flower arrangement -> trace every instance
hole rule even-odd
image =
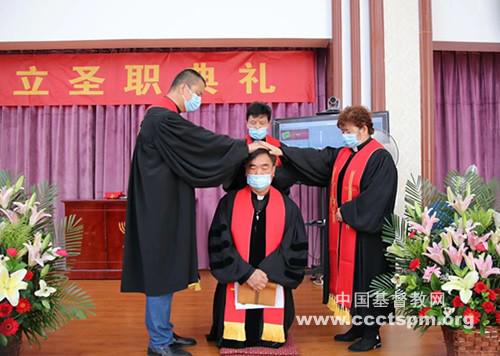
[[[13,181],[6,172],[0,171],[0,345],[4,346],[19,341],[23,333],[30,343],[38,342],[40,337],[46,337],[46,332],[56,330],[72,319],[85,319],[94,307],[90,297],[74,283],[67,279],[68,262],[65,257],[77,255],[81,246],[83,228],[73,216],[65,218],[57,227],[53,220],[53,205],[56,195],[55,187],[43,184],[32,187],[30,194],[25,190],[23,176]],[[53,245],[56,228],[65,239],[65,249]]]
[[[424,317],[433,317],[437,324],[464,331],[479,330],[483,333],[487,327],[500,325],[499,301],[500,297],[500,270],[499,266],[500,244],[500,224],[494,217],[499,215],[493,209],[495,198],[493,183],[486,184],[473,167],[462,176],[456,172],[451,172],[445,180],[447,194],[441,193],[428,182],[412,179],[406,183],[405,214],[401,217],[395,215],[384,225],[383,238],[388,245],[386,256],[393,266],[395,271],[377,277],[372,283],[373,293],[384,293],[394,301],[397,312],[405,316]],[[431,325],[418,323],[413,328],[426,331]]]

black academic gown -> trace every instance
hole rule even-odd
[[[252,226],[250,247],[249,262],[244,261],[234,246],[230,230],[232,210],[236,193],[233,191],[224,196],[219,203],[209,233],[209,247],[210,265],[212,273],[218,282],[214,297],[213,314],[213,322],[210,333],[206,338],[210,341],[215,341],[218,346],[237,348],[255,346],[278,347],[283,344],[260,340],[263,326],[263,309],[247,310],[245,322],[246,342],[223,339],[224,312],[226,296],[226,284],[232,282],[244,284],[257,267],[267,274],[269,280],[283,286],[285,299],[285,316],[284,321],[285,337],[294,320],[294,304],[291,290],[297,287],[303,279],[305,267],[307,263],[308,241],[303,220],[299,209],[293,201],[285,196],[285,230],[283,239],[280,246],[276,251],[265,257],[265,237],[266,215],[265,208],[259,212],[255,211]],[[256,195],[252,194],[254,208],[261,209],[262,205],[258,206]],[[268,195],[263,205],[267,205]]]
[[[217,135],[184,119],[176,112],[160,107],[153,107],[148,110],[142,123],[133,155],[129,181],[124,255],[121,290],[125,292],[142,292],[149,296],[158,296],[184,289],[190,284],[198,281],[198,273],[195,222],[195,187],[205,187],[221,185],[227,179],[248,155],[248,149],[244,140],[234,140],[226,136]]]
[[[369,159],[361,180],[359,196],[343,205],[340,200],[344,176],[348,162],[340,173],[337,193],[338,203],[344,222],[354,228],[357,232],[353,293],[370,291],[370,282],[378,275],[389,271],[389,265],[384,256],[387,246],[382,240],[381,235],[384,220],[393,214],[397,189],[397,171],[392,157],[387,150],[377,150]],[[296,172],[297,178],[302,184],[326,187],[330,186],[333,165],[340,149],[328,147],[322,150],[296,148],[283,146],[282,150],[284,155],[283,164]],[[373,297],[370,301],[370,307],[355,308],[351,308],[351,315],[386,315],[393,309],[389,304],[387,307],[373,306]],[[328,282],[330,277],[328,249],[328,239],[323,252],[324,274],[324,285],[323,302],[327,304],[329,293],[329,286]],[[362,150],[367,141],[358,147],[356,151]],[[353,151],[349,162],[357,152]]]

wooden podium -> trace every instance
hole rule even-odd
[[[63,201],[65,208],[65,215],[76,215],[77,218],[81,218],[84,230],[81,253],[77,258],[69,277],[73,279],[121,279],[123,245],[124,247],[125,217],[127,200],[69,200]]]

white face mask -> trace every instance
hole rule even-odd
[[[200,96],[193,92],[191,88],[187,87],[192,94],[191,98],[187,100],[185,98],[184,103],[184,105],[187,112],[197,111],[196,110],[201,106],[202,100]]]
[[[272,179],[272,175],[270,174],[256,175],[249,174],[248,176],[247,174],[247,184],[251,187],[257,190],[261,190],[265,189],[271,185]]]
[[[263,127],[259,128],[248,128],[249,136],[253,138],[255,140],[262,140],[266,137],[267,133],[267,129],[266,127]]]
[[[357,134],[353,133],[345,133],[341,136],[343,136],[343,140],[346,147],[352,148],[356,147],[360,144],[358,138],[357,139]]]

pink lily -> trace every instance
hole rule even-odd
[[[424,281],[428,282],[431,280],[432,274],[437,275],[435,276],[439,278],[441,276],[441,272],[440,267],[438,267],[435,265],[431,266],[429,266],[425,268],[423,279]]]
[[[481,237],[477,236],[473,231],[469,231],[467,235],[467,240],[468,244],[472,251],[476,251],[483,252],[487,250],[488,246],[487,241],[490,237],[491,236],[491,232]]]
[[[467,250],[467,247],[462,243],[457,250],[454,246],[449,246],[448,250],[445,250],[450,258],[451,262],[457,266],[460,267],[460,266],[462,262],[463,256]]]
[[[31,266],[39,265],[44,268],[44,263],[56,259],[56,256],[50,253],[50,251],[42,252],[42,235],[39,231],[35,235],[33,242],[24,243],[24,245],[28,251],[28,265]]]
[[[6,188],[8,187],[4,187],[0,188],[0,207],[4,208],[2,209],[7,209],[7,208],[14,193],[14,188],[12,187]]]
[[[51,215],[43,212],[46,209],[40,209],[42,210],[38,211],[36,206],[31,207],[31,209],[32,213],[29,220],[29,225],[32,226],[36,225],[37,223],[47,217],[50,217]]]
[[[499,256],[500,254],[500,243],[499,243],[494,247],[496,247],[496,251]]]
[[[443,252],[443,248],[439,245],[434,242],[433,243],[432,248],[431,246],[427,247],[427,251],[429,251],[429,253],[424,253],[422,254],[427,256],[438,264],[443,265],[445,264],[445,258]]]
[[[436,213],[434,213],[431,217],[430,214],[431,210],[427,208],[426,207],[422,215],[422,224],[419,224],[411,221],[409,222],[410,228],[418,232],[420,232],[427,236],[429,236],[433,227],[434,223],[438,222],[439,220],[440,219],[436,218]]]
[[[472,201],[474,197],[474,194],[469,194],[464,198],[463,199],[461,194],[454,195],[450,187],[447,188],[448,197],[448,201],[449,205],[455,209],[460,215],[463,215],[464,213],[468,208]]]
[[[484,260],[484,255],[482,255],[478,257],[480,258],[475,258],[474,261],[478,271],[482,278],[488,278],[490,275],[495,274],[500,274],[500,268],[495,267],[494,269],[493,267],[493,263],[492,258],[489,254]]]
[[[17,224],[19,221],[19,217],[15,211],[10,210],[0,209],[9,220],[12,224]]]

